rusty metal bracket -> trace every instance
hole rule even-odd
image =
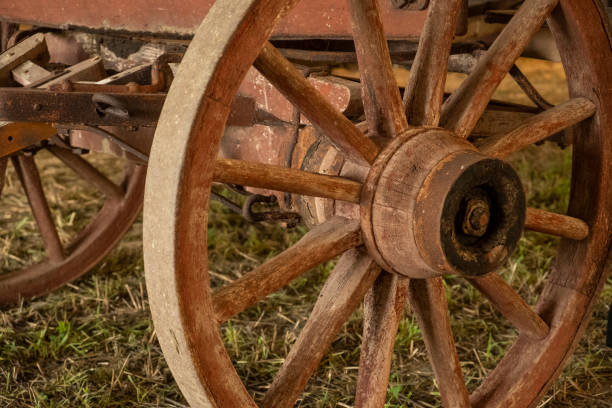
[[[100,116],[105,117],[109,115],[124,119],[128,119],[130,116],[129,110],[127,108],[123,103],[114,97],[107,94],[96,93],[92,97],[92,101],[95,105],[96,111]]]
[[[149,155],[145,152],[142,151],[126,142],[112,133],[104,129],[94,126],[83,125],[85,126],[73,126],[70,128],[60,128],[58,129],[67,132],[71,130],[82,130],[90,132],[98,135],[110,141],[116,145],[121,149],[126,152],[132,155],[143,163],[147,163],[149,159]]]
[[[0,88],[0,121],[23,122],[38,122],[68,124],[85,124],[95,126],[155,126],[162,108],[166,94],[148,94],[144,93],[128,94],[109,93],[105,95],[121,105],[129,114],[129,118],[118,115],[101,114],[94,100],[95,93],[85,92],[58,92],[34,89],[20,88]]]
[[[288,228],[295,227],[301,220],[299,213],[281,211],[277,209],[269,211],[254,211],[254,205],[261,204],[272,206],[277,205],[277,200],[275,196],[268,196],[250,193],[241,188],[234,186],[226,185],[231,190],[246,197],[244,204],[241,205],[233,201],[214,191],[211,191],[211,199],[215,200],[236,214],[241,215],[249,222],[256,223],[270,221],[278,221],[285,222]]]
[[[301,218],[298,213],[281,211],[280,210],[264,211],[258,212],[253,209],[256,204],[264,204],[269,206],[274,205],[278,205],[277,199],[274,195],[269,196],[254,194],[247,197],[242,207],[242,214],[245,219],[250,222],[279,221],[286,222],[288,227],[294,227],[300,222]]]
[[[118,94],[112,93],[100,95],[87,92],[57,92],[24,88],[0,88],[0,121],[12,122],[0,127],[0,157],[4,157],[29,146],[35,145],[56,134],[56,129],[81,129],[91,131],[93,127],[116,126],[127,128],[154,127],[161,111],[166,95],[162,93],[150,94]],[[285,123],[271,115],[257,109],[251,97],[237,97],[233,103],[227,126],[251,126],[256,123]],[[133,152],[130,146],[117,143],[122,149],[146,162],[143,151]],[[110,138],[108,134],[103,134],[105,138]],[[101,134],[97,129],[94,133]]]
[[[536,89],[531,83],[528,79],[518,67],[514,64],[510,70],[509,73],[513,79],[531,101],[542,110],[546,110],[552,108],[554,105],[548,102]]]
[[[541,95],[524,74],[516,65],[513,65],[509,72],[514,81],[517,83],[524,93],[542,112],[555,106],[549,102]],[[572,127],[570,127],[553,135],[545,140],[556,143],[559,147],[564,148],[573,144],[574,135],[574,131]],[[545,141],[541,141],[536,144],[540,144]]]
[[[5,124],[0,124],[0,158],[8,156],[18,151],[38,144],[56,135],[57,131],[53,126],[43,123],[9,123]]]

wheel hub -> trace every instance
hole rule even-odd
[[[482,155],[469,143],[444,130],[427,128],[411,130],[396,138],[383,150],[370,170],[362,192],[361,216],[365,242],[370,253],[387,270],[414,278],[424,278],[451,273],[475,276],[487,273],[502,265],[515,248],[522,231],[525,218],[525,198],[520,180],[511,166],[502,161]]]

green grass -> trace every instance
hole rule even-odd
[[[150,318],[144,282],[140,240],[141,224],[139,220],[117,249],[82,279],[46,297],[0,310],[0,407],[145,407],[150,406],[179,407],[185,404],[161,354]],[[221,333],[238,372],[256,399],[260,399],[302,328],[334,261],[330,262],[295,280],[292,284],[249,309],[221,327]],[[445,281],[454,333],[468,388],[473,390],[504,354],[515,338],[515,331],[476,290],[457,277],[446,277]],[[249,223],[214,203],[209,230],[213,286],[222,285],[246,273],[254,266],[286,248],[306,231],[302,228],[288,229],[272,224],[258,225]],[[563,373],[546,397],[542,406],[557,407],[607,407],[612,399],[612,351],[604,347],[605,320],[612,297],[612,284],[607,284],[585,335]],[[343,407],[352,405],[360,350],[362,312],[358,309],[348,321],[310,382],[298,405],[302,407]],[[407,311],[400,325],[387,395],[387,407],[419,407],[438,406],[439,398],[420,333],[413,316]],[[565,211],[569,189],[570,153],[547,145],[528,150],[512,160],[524,180],[530,205],[558,211]],[[537,233],[525,233],[518,249],[501,274],[530,304],[535,302],[554,258],[557,239]],[[13,180],[8,186],[1,202],[5,206],[0,216],[5,227],[0,234],[6,252],[21,260],[38,259],[40,247],[17,184]],[[67,187],[50,200],[56,219],[66,220],[66,238],[71,232],[70,227],[96,209],[95,195],[77,185],[88,199],[83,206],[77,192]],[[67,181],[61,169],[45,173],[45,185],[51,188]],[[10,268],[20,264],[9,257],[3,267]],[[60,206],[65,194],[69,197],[67,206]]]

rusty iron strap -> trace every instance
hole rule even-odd
[[[0,158],[10,155],[28,147],[36,145],[44,140],[48,139],[57,134],[56,129],[51,125],[43,123],[10,123],[4,124],[0,123]]]
[[[123,93],[75,92],[55,91],[20,88],[0,88],[0,121],[51,123],[62,125],[117,126],[155,126],[166,97],[166,93]],[[265,112],[258,110],[252,98],[238,95],[234,98],[227,126],[251,126],[257,123],[280,123],[279,119]],[[108,114],[112,109],[105,110],[100,108],[100,100],[108,100],[120,104],[122,110],[127,112],[129,116]]]
[[[23,122],[39,122],[65,124],[85,124],[95,126],[155,126],[161,111],[166,95],[162,93],[153,94],[139,93],[130,94],[114,93],[104,94],[119,102],[129,112],[129,116],[113,115],[100,110],[94,99],[94,93],[86,92],[61,92],[32,89],[10,88],[0,88],[0,121]]]

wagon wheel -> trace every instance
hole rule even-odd
[[[145,202],[145,258],[147,285],[156,331],[165,356],[184,395],[192,406],[246,407],[256,405],[233,368],[217,326],[316,265],[344,253],[326,283],[305,326],[261,403],[265,407],[292,407],[340,328],[364,297],[364,331],[355,406],[384,406],[394,339],[404,301],[408,299],[420,325],[445,407],[533,407],[558,375],[577,342],[605,280],[604,265],[610,243],[612,110],[610,35],[598,0],[527,0],[457,91],[442,104],[446,65],[460,1],[432,1],[403,105],[394,80],[375,0],[349,0],[365,98],[366,115],[370,133],[393,138],[381,149],[327,103],[267,41],[275,22],[296,0],[218,0],[198,31],[180,67],[163,112],[153,146]],[[300,242],[233,283],[213,293],[209,285],[206,232],[210,186],[213,180],[359,203],[362,219],[333,218],[311,230]],[[348,156],[372,164],[366,181],[362,182],[264,165],[215,159],[233,95],[251,63]],[[498,84],[546,18],[560,49],[572,100],[534,117],[509,134],[487,140],[479,151],[466,141]],[[505,357],[470,396],[466,388],[453,339],[441,274],[460,274],[486,296],[520,332]],[[572,192],[567,216],[526,208],[519,180],[502,158],[574,124]],[[494,270],[508,258],[526,221],[526,227],[562,236],[557,258],[537,304],[533,310]]]
[[[28,202],[46,251],[46,257],[40,262],[32,263],[4,274],[0,274],[0,304],[14,303],[22,298],[28,298],[47,293],[81,276],[98,263],[116,244],[130,227],[142,208],[146,168],[126,163],[124,179],[120,186],[114,183],[82,157],[69,149],[50,144],[46,149],[80,178],[103,194],[104,202],[100,209],[87,225],[75,234],[71,241],[65,245],[60,240],[56,227],[41,181],[39,170],[35,161],[36,155],[22,151],[10,158]]]
[[[14,30],[15,29],[14,25],[4,22],[0,22],[0,52],[4,52],[7,48],[9,38]],[[8,162],[8,158],[4,157],[5,158],[0,158],[0,196],[2,195],[2,191],[4,186],[5,179],[6,169]]]

